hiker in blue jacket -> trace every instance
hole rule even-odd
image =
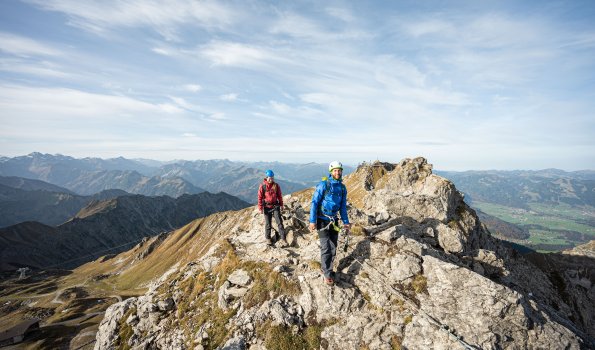
[[[329,178],[320,182],[316,187],[314,194],[313,194],[309,220],[309,227],[310,231],[318,230],[321,249],[321,265],[324,276],[325,283],[329,285],[333,285],[335,280],[335,274],[332,269],[332,264],[336,254],[336,250],[340,228],[337,214],[339,213],[345,230],[349,230],[351,226],[349,222],[346,208],[347,192],[345,185],[342,182],[342,174],[343,168],[341,163],[337,161],[332,161],[329,166]]]

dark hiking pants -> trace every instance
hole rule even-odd
[[[325,221],[318,219],[317,226],[320,243],[321,251],[321,266],[323,273],[326,278],[334,277],[333,275],[332,264],[336,254],[336,249],[338,240],[339,232],[334,229],[332,224],[329,227],[329,221]]]
[[[280,208],[277,206],[272,208],[264,208],[263,212],[265,217],[265,238],[270,240],[271,236],[271,224],[273,215],[277,224],[279,234],[281,239],[286,239],[286,234],[284,229],[283,222],[280,211]]]

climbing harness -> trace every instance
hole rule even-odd
[[[322,214],[329,219],[329,223],[323,228],[320,230],[325,230],[330,228],[332,226],[335,231],[340,232],[342,228],[335,224],[336,218],[330,215]]]

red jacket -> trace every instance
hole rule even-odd
[[[261,212],[264,207],[271,208],[276,205],[283,206],[282,193],[279,184],[274,182],[270,184],[265,179],[259,187],[258,196],[258,207]]]

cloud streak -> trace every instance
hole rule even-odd
[[[33,55],[50,56],[60,56],[62,52],[49,45],[41,43],[38,41],[22,36],[4,32],[0,32],[0,51],[17,56],[26,57]]]
[[[97,34],[106,32],[119,27],[149,27],[154,29],[166,39],[172,41],[179,41],[178,26],[185,24],[191,24],[206,28],[224,28],[232,22],[237,15],[231,6],[225,6],[216,1],[187,1],[175,0],[169,1],[167,5],[159,1],[141,1],[135,0],[122,2],[112,0],[97,2],[82,2],[71,0],[30,0],[29,2],[45,10],[54,11],[66,14],[70,19],[69,24]]]

